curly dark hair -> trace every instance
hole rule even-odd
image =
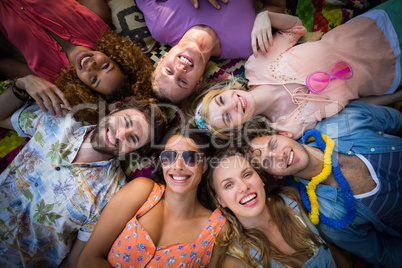
[[[137,99],[148,99],[156,97],[152,89],[151,77],[153,70],[152,64],[149,58],[142,52],[140,48],[136,46],[128,39],[113,32],[105,33],[98,39],[96,50],[103,53],[116,63],[124,75],[124,79],[115,89],[112,95],[106,96],[94,91],[84,84],[79,78],[76,72],[75,68],[72,64],[68,67],[64,69],[56,76],[55,83],[65,95],[72,107],[77,105],[86,103],[98,105],[102,102],[107,103],[104,107],[108,108],[108,105],[114,101],[119,101],[129,96],[133,96]],[[76,119],[85,121],[95,125],[99,120],[99,113],[104,112],[108,113],[110,111],[100,111],[99,107],[96,109],[86,108],[78,110],[74,115]]]

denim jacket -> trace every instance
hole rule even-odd
[[[389,107],[373,105],[360,101],[354,101],[349,104],[338,114],[319,122],[314,129],[316,129],[332,138],[335,142],[335,151],[349,155],[353,155],[357,153],[363,154],[378,153],[387,153],[391,152],[402,151],[402,138],[396,136],[390,135],[395,133],[402,127],[402,114],[397,110]],[[307,145],[317,147],[316,143],[310,143]]]
[[[395,133],[401,128],[402,117],[400,112],[391,108],[369,104],[359,101],[354,101],[336,116],[323,120],[315,128],[334,139],[336,145],[335,150],[341,153],[351,155],[358,153],[369,154],[402,151],[402,138],[387,134]],[[369,209],[359,200],[355,199],[357,215],[352,224],[342,229],[335,229],[321,223],[316,226],[325,239],[354,254],[363,258],[372,264],[388,267],[401,267],[402,251],[402,235],[391,228],[384,225],[374,212]],[[327,217],[340,219],[346,215],[346,209],[341,188],[318,184],[316,190],[320,206],[320,213],[324,213]],[[308,181],[298,178],[306,186]],[[308,145],[314,146],[315,142]]]

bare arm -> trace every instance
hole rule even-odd
[[[246,268],[247,266],[239,259],[235,257],[228,255],[226,255],[223,262],[222,267],[225,268]]]
[[[286,8],[286,0],[262,0],[263,6],[261,10],[261,11],[265,11],[267,10],[273,12],[280,13],[284,13]]]
[[[36,102],[40,108],[44,112],[50,112],[52,116],[57,114],[60,118],[63,114],[61,104],[64,104],[67,109],[71,109],[69,102],[59,88],[50,82],[46,80],[35,75],[30,75],[23,77],[16,80],[16,86],[21,89],[26,91]]]
[[[60,265],[59,268],[67,268],[71,267],[72,268],[76,267],[80,254],[82,251],[86,243],[78,239],[75,240],[77,241],[75,241],[71,251],[69,254],[63,261]]]
[[[110,10],[105,0],[79,0],[79,2],[81,5],[85,6],[101,18],[106,24],[111,25],[111,17]]]
[[[12,91],[12,86],[10,86],[1,94],[0,95],[0,127],[8,129],[14,129],[11,122],[11,117],[16,110],[20,108],[23,104],[25,102],[23,102],[16,97]]]
[[[4,57],[6,58],[0,58],[0,73],[10,79],[13,79],[18,77],[22,77],[31,74],[33,74],[34,76],[34,72],[27,66],[29,65],[25,63],[16,59],[8,57]]]
[[[87,268],[92,267],[111,267],[107,260],[107,255],[116,238],[121,232],[127,223],[129,221],[130,221],[137,211],[147,199],[153,187],[154,183],[153,181],[147,178],[140,177],[133,180],[117,192],[109,202],[102,213],[90,238],[81,253],[77,267]]]
[[[256,18],[254,24],[251,35],[253,53],[256,58],[258,55],[258,47],[264,55],[269,51],[269,47],[273,45],[273,41],[272,28],[276,28],[278,30],[286,30],[291,28],[295,25],[297,21],[297,17],[291,15],[280,13],[273,12],[266,10],[259,13]]]

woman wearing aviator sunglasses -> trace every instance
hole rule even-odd
[[[144,267],[165,267],[170,265],[174,267],[216,267],[217,248],[214,244],[214,237],[218,236],[226,221],[219,210],[211,211],[205,207],[209,205],[201,198],[206,196],[205,181],[201,180],[208,167],[205,161],[209,154],[207,147],[209,143],[206,136],[193,130],[183,135],[183,129],[175,128],[166,135],[164,151],[160,155],[160,168],[155,175],[155,179],[158,183],[146,178],[137,178],[129,183],[118,192],[107,205],[81,255],[79,262],[79,267],[98,267],[102,265]]]
[[[401,84],[401,51],[402,33],[401,22],[402,6],[401,1],[389,0],[370,11],[357,17],[352,20],[329,31],[319,41],[306,43],[295,46],[296,42],[307,32],[298,18],[287,14],[268,13],[273,27],[280,30],[274,36],[273,42],[267,54],[259,53],[258,57],[251,56],[245,66],[249,91],[244,91],[242,85],[233,81],[229,83],[216,85],[194,102],[196,118],[195,124],[209,134],[215,133],[223,138],[227,138],[226,130],[241,126],[252,117],[260,114],[266,117],[271,127],[296,139],[306,130],[315,126],[318,121],[337,113],[352,100],[367,97],[367,101],[377,104],[385,104],[402,100],[402,90],[395,92]]]

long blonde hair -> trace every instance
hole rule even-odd
[[[207,185],[208,193],[213,201],[215,206],[221,210],[223,215],[229,223],[226,233],[216,238],[215,244],[224,247],[228,250],[222,252],[219,257],[222,261],[227,251],[240,260],[249,267],[255,267],[262,263],[263,267],[271,267],[271,259],[284,266],[296,266],[301,267],[304,263],[301,259],[305,256],[312,254],[311,244],[307,243],[305,239],[312,242],[316,246],[320,245],[319,237],[307,228],[308,225],[303,216],[303,223],[293,215],[293,211],[289,207],[281,195],[282,194],[297,202],[300,210],[304,208],[301,202],[300,196],[297,190],[293,187],[287,186],[271,185],[266,189],[267,197],[266,203],[272,222],[276,224],[285,241],[295,250],[294,254],[289,255],[281,252],[259,229],[245,229],[237,218],[229,208],[224,208],[216,201],[216,192],[214,188],[213,179],[214,168],[220,165],[216,165],[210,169],[207,178]],[[232,150],[216,155],[219,162],[233,155],[244,156]],[[260,253],[260,259],[256,260],[247,249],[251,247],[255,249]]]

